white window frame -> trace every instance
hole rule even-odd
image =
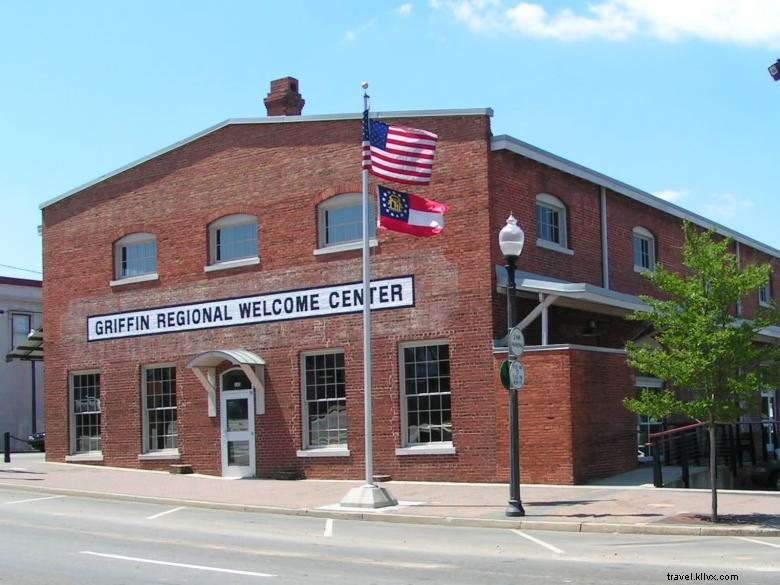
[[[25,342],[33,328],[33,315],[29,313],[13,311],[10,316],[11,332],[11,351],[15,350],[18,345]],[[24,338],[20,341],[16,339],[17,334],[21,335],[21,332],[16,332],[16,323],[17,319],[26,319],[27,323],[25,327],[26,331],[24,334]]]
[[[101,374],[99,370],[82,370],[70,372],[68,380],[69,396],[68,408],[69,414],[69,442],[71,455],[66,457],[66,461],[91,460],[102,461],[102,439],[103,417],[101,397],[102,383]],[[75,396],[75,377],[84,375],[94,375],[98,376],[98,396],[97,401],[98,411],[90,411],[91,414],[97,413],[99,417],[98,430],[98,435],[101,449],[80,451],[77,450],[76,424],[76,414],[74,406]]]
[[[259,234],[257,233],[259,225],[257,216],[246,214],[233,214],[221,218],[213,222],[209,226],[208,234],[209,240],[209,263],[203,270],[207,272],[259,264]],[[250,224],[255,226],[256,234],[256,247],[255,254],[227,260],[217,260],[217,232],[225,228],[236,227]]]
[[[409,442],[408,411],[406,388],[406,379],[404,351],[413,348],[446,345],[450,351],[450,342],[446,339],[429,340],[401,343],[398,349],[400,410],[401,416],[401,447],[396,450],[396,455],[427,455],[456,454],[453,441],[427,442],[413,443]],[[450,417],[450,426],[452,423],[452,372],[450,368],[449,377]],[[452,359],[451,352],[448,360],[451,366]],[[454,433],[450,427],[450,436]]]
[[[326,349],[305,351],[300,354],[300,381],[302,449],[297,452],[298,457],[322,457],[329,456],[334,457],[349,456],[348,444],[346,440],[342,443],[336,443],[324,446],[310,444],[310,432],[309,423],[306,378],[306,358],[324,355],[341,355],[345,361],[343,369],[345,378],[344,383],[344,395],[343,399],[346,411],[347,394],[346,389],[346,366],[345,353],[342,348],[330,348]],[[347,426],[345,430],[348,436],[349,423],[347,419]]]
[[[632,246],[633,268],[635,272],[653,272],[656,263],[655,252],[655,237],[650,231],[642,227],[638,226],[633,228],[632,233]],[[645,241],[648,245],[648,260],[649,266],[645,266],[640,263],[637,263],[636,248],[636,240]]]
[[[138,459],[156,459],[160,458],[169,459],[175,459],[179,458],[179,454],[178,443],[179,439],[178,428],[178,396],[177,377],[178,373],[175,364],[169,363],[144,365],[141,369],[141,376],[142,417],[143,429],[142,436],[143,440],[142,453]],[[149,409],[147,403],[147,390],[148,386],[147,373],[152,370],[157,370],[164,368],[169,368],[173,370],[174,380],[174,395],[176,398],[176,406],[171,409],[176,411],[174,422],[177,428],[176,435],[176,440],[177,446],[173,448],[154,449],[150,448],[149,442],[150,438],[149,417]]]
[[[126,235],[117,241],[114,245],[114,274],[115,278],[110,283],[111,286],[115,286],[155,280],[159,278],[157,270],[157,238],[153,233],[139,232]],[[153,242],[155,246],[155,268],[153,271],[136,275],[126,276],[122,275],[122,249],[127,247],[149,243]]]
[[[772,294],[770,281],[767,281],[767,283],[758,289],[758,302],[760,306],[765,307],[770,307],[771,305]]]
[[[655,421],[644,415],[636,414],[637,441],[637,450],[638,460],[641,462],[653,461],[653,457],[649,454],[643,455],[639,447],[639,433],[642,428],[649,429],[653,425],[663,425],[663,421]],[[663,393],[664,385],[663,381],[657,378],[645,376],[637,376],[634,387],[636,396],[638,399],[640,390],[648,389]]]
[[[318,247],[313,254],[318,255],[327,254],[360,249],[362,245],[362,232],[356,239],[331,243],[327,242],[327,212],[342,208],[353,207],[358,207],[362,213],[362,193],[347,193],[332,197],[320,203],[317,207],[317,229]],[[370,220],[374,215],[375,203],[370,196],[369,201],[370,208],[369,213],[369,220],[374,232],[369,234],[369,244],[372,248],[377,245],[376,232],[376,222]]]
[[[569,248],[567,227],[568,223],[567,210],[566,206],[561,200],[554,196],[546,193],[541,193],[536,196],[536,204],[534,212],[535,221],[537,222],[537,238],[536,242],[537,246],[571,255],[575,253]],[[541,236],[541,232],[538,221],[538,208],[547,209],[557,214],[558,241],[548,239]]]

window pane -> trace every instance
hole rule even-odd
[[[152,451],[178,448],[177,415],[176,382],[176,372],[174,367],[159,367],[146,369],[145,384],[147,431],[146,451]]]
[[[216,230],[216,262],[222,262],[243,258],[254,257],[258,255],[257,234],[257,222],[246,224],[221,227]]]
[[[324,215],[325,237],[325,245],[330,245],[359,240],[362,238],[362,203],[357,203],[356,205],[337,207],[321,210]],[[369,237],[374,237],[376,234],[376,223],[373,221],[369,221]],[[374,206],[370,203],[369,214],[370,219],[374,217]]]
[[[100,403],[100,375],[96,373],[90,374],[74,374],[71,379],[72,395],[73,434],[76,453],[101,450],[100,417],[101,410]]]
[[[25,342],[27,339],[32,327],[32,317],[28,314],[12,314],[12,345],[11,349],[15,349],[19,345]]]
[[[560,211],[552,208],[541,205],[537,205],[537,234],[539,238],[555,243],[562,244],[560,228]]]
[[[406,429],[406,443],[410,445],[451,441],[451,403],[449,373],[449,349],[446,343],[404,348],[402,369],[405,375],[404,385],[407,428]]]
[[[122,245],[120,248],[120,272],[119,277],[128,277],[153,273],[156,271],[156,240],[148,240],[146,241]]]
[[[338,352],[305,356],[303,377],[304,381],[303,392],[307,431],[304,438],[307,448],[345,444],[347,440],[346,393],[343,353]]]

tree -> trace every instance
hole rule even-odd
[[[652,326],[657,347],[639,346],[631,341],[626,344],[628,364],[643,374],[656,376],[673,388],[686,389],[684,398],[668,388],[661,393],[643,392],[638,398],[624,400],[627,410],[660,420],[675,415],[683,415],[707,424],[710,447],[710,479],[712,494],[711,522],[718,522],[716,475],[716,424],[734,422],[757,402],[761,392],[777,380],[780,344],[756,343],[757,332],[780,321],[780,308],[773,300],[770,307],[759,309],[750,321],[735,316],[735,309],[746,296],[767,284],[771,271],[770,265],[740,267],[737,257],[729,251],[731,240],[718,238],[710,231],[704,233],[685,221],[683,228],[684,236],[683,257],[684,275],[679,275],[668,271],[660,264],[643,275],[662,293],[662,299],[645,296],[640,297],[649,308],[649,312],[636,312],[627,317],[632,320],[643,321]]]

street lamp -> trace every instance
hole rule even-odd
[[[524,243],[524,233],[518,225],[514,216],[510,213],[505,225],[499,232],[499,245],[506,262],[507,278],[507,319],[508,339],[509,333],[516,323],[516,284],[515,279],[516,261],[522,251]],[[510,388],[509,393],[510,474],[509,502],[505,511],[506,516],[515,517],[525,515],[520,496],[519,446],[518,425],[518,391]],[[514,357],[510,355],[510,360]]]

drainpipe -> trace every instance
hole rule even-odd
[[[606,194],[606,189],[602,185],[600,188],[600,205],[601,239],[602,283],[603,288],[608,289],[610,288],[609,279],[609,260],[608,249],[607,226],[607,217]]]

